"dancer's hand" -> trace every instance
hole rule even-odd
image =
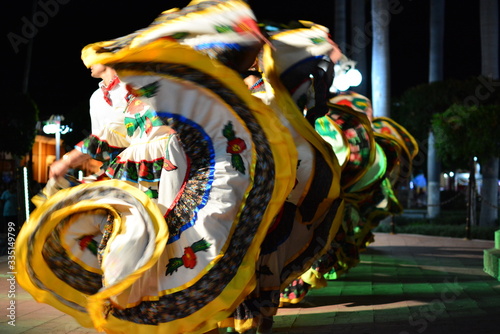
[[[50,165],[49,176],[49,178],[55,178],[64,177],[69,169],[71,167],[70,166],[67,160],[64,159],[60,159],[62,160],[55,161]]]

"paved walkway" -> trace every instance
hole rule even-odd
[[[500,282],[483,272],[483,250],[494,247],[494,241],[472,240],[399,234],[395,235],[378,233],[373,244],[361,255],[361,263],[337,281],[330,281],[326,288],[312,291],[301,304],[281,309],[275,320],[274,333],[303,334],[307,333],[322,334],[331,333],[354,334],[445,334],[476,333],[487,334],[500,333]],[[20,286],[15,286],[15,299],[9,297],[10,284],[6,259],[2,256],[0,266],[0,333],[10,334],[19,333],[39,334],[78,333],[97,333],[92,329],[82,328],[70,317],[44,304],[37,304]],[[15,300],[15,327],[9,325],[8,308],[12,300]]]

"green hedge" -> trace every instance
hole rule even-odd
[[[462,238],[466,238],[466,220],[464,215],[449,213],[436,219],[431,220],[423,218],[415,218],[400,216],[393,218],[395,233],[414,234]],[[494,232],[500,228],[498,226],[488,227],[473,226],[471,228],[471,239],[494,240]],[[388,233],[392,232],[390,224],[381,224],[376,229],[375,227],[374,232],[384,232]]]
[[[395,226],[395,233],[412,234],[416,234],[434,236],[440,236],[462,238],[466,238],[466,233],[465,226],[443,225],[437,225],[434,224],[430,225],[419,225]],[[499,227],[481,227],[473,226],[471,229],[471,239],[494,240],[494,233]],[[373,232],[385,232],[387,233],[392,232],[390,225],[379,225]]]

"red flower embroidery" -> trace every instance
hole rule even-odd
[[[89,235],[82,237],[79,241],[79,245],[81,250],[85,250],[90,242],[93,240],[93,235]]]
[[[234,26],[234,31],[237,32],[254,31],[258,31],[258,27],[256,23],[252,18],[247,17],[245,18],[241,18],[239,22]]]
[[[357,137],[357,132],[353,129],[347,129],[344,133],[347,139],[351,139]]]
[[[148,118],[146,118],[145,126],[145,130],[146,134],[148,134],[149,135],[153,127],[151,120]]]
[[[195,242],[190,246],[184,248],[184,255],[180,258],[170,258],[168,263],[166,269],[165,275],[171,275],[175,272],[177,272],[178,268],[184,265],[187,269],[192,269],[196,266],[197,262],[197,258],[195,253],[199,251],[205,251],[212,245],[203,239]]]
[[[149,174],[148,168],[146,163],[142,162],[139,169],[139,176],[142,177],[147,177]]]
[[[331,118],[332,116],[332,120],[333,118],[335,122],[340,126],[341,126],[346,122],[342,119],[338,117],[340,116],[336,115],[332,115]]]
[[[191,269],[193,269],[195,266],[197,262],[197,258],[195,254],[195,253],[191,247],[185,247],[184,250],[184,255],[182,256],[182,260],[185,267]]]
[[[386,127],[382,127],[381,129],[381,133],[384,134],[391,134],[391,132],[390,128]]]
[[[240,138],[235,138],[231,140],[230,140],[227,147],[226,152],[232,154],[239,154],[245,150],[246,149],[246,145],[244,141]]]
[[[126,84],[126,86],[125,86],[127,91],[129,95],[132,95],[132,97],[136,97],[138,96],[137,92],[130,84]]]
[[[116,170],[114,168],[110,167],[105,171],[112,177],[115,175]]]
[[[362,157],[357,151],[356,153],[352,153],[350,156],[350,160],[353,161],[360,162],[362,161]]]
[[[175,169],[179,168],[173,164],[170,160],[166,159],[164,159],[163,168],[167,171],[177,170]]]
[[[222,131],[223,136],[228,140],[228,145],[226,149],[226,152],[231,154],[231,166],[244,175],[246,168],[243,159],[240,155],[246,148],[246,143],[240,138],[236,137],[233,127],[232,123],[230,120],[224,127]]]

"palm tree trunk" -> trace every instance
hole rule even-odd
[[[480,0],[480,22],[482,69],[482,75],[493,79],[499,79],[499,7],[498,0]],[[498,188],[499,158],[492,158],[482,163],[483,179],[481,190],[481,197],[480,226],[493,226],[498,219]]]
[[[368,96],[368,82],[366,79],[368,76],[368,65],[367,52],[368,38],[365,31],[366,21],[365,6],[366,0],[351,0],[351,54],[348,56],[357,62],[356,67],[361,73],[363,77],[361,84],[354,89],[361,95]]]
[[[347,27],[346,11],[347,9],[346,4],[346,0],[335,0],[335,13],[334,20],[335,18],[334,27],[334,40],[338,45],[343,52],[345,52],[347,39],[347,35],[346,31]]]
[[[435,141],[433,132],[429,131],[428,143],[427,162],[427,177],[428,181],[427,194],[427,216],[431,219],[436,218],[440,213],[440,162],[438,158],[437,153],[435,149]]]
[[[372,60],[372,99],[373,113],[374,117],[390,117],[390,70],[389,63],[390,59],[389,54],[389,23],[388,16],[390,19],[388,0],[372,0],[371,17],[372,15],[373,31]]]
[[[471,172],[469,174],[469,178],[467,192],[467,206],[466,229],[466,239],[471,239],[471,228],[473,224],[475,226],[477,221],[476,216],[476,180],[475,176],[476,166],[476,162],[474,157],[469,158],[469,168]]]
[[[482,75],[489,78],[498,79],[499,77],[499,7],[498,0],[480,0],[480,29],[481,37]]]
[[[429,57],[430,55],[429,64],[429,82],[442,81],[443,79],[443,62],[444,22],[445,4],[445,0],[434,0],[430,2],[430,50]]]
[[[498,219],[498,182],[499,162],[499,158],[491,158],[483,163],[481,170],[482,170],[481,204],[479,222],[479,226],[495,226]]]
[[[439,81],[443,80],[443,52],[444,30],[444,20],[445,0],[434,0],[430,2],[430,41],[429,64],[429,82]],[[440,180],[441,166],[435,149],[433,133],[430,130],[428,139],[427,166],[428,191],[427,196],[427,214],[429,218],[436,218],[440,213]]]

